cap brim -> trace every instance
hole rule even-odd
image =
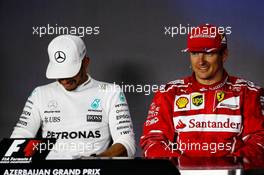
[[[187,48],[180,51],[183,52],[209,52],[207,53],[219,50],[218,48],[212,48],[208,49],[204,48]]]
[[[46,77],[49,79],[54,79],[69,78],[74,77],[79,71],[81,67],[82,62],[76,64],[68,65],[64,65],[52,64],[51,61],[48,65],[46,73]]]

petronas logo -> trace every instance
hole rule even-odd
[[[125,97],[123,93],[121,91],[119,97],[121,102],[125,102]]]
[[[95,99],[91,104],[92,109],[97,109],[98,108],[100,103],[100,99]]]

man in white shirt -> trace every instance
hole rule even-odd
[[[135,144],[134,133],[127,102],[124,95],[119,86],[94,80],[87,74],[87,70],[89,63],[89,59],[86,55],[86,48],[84,43],[81,38],[73,35],[60,35],[52,40],[48,46],[49,62],[46,74],[47,78],[58,80],[46,85],[37,87],[30,95],[25,105],[24,109],[10,138],[34,138],[41,126],[43,138],[56,138],[57,140],[53,150],[49,153],[48,158],[53,159],[71,159],[89,156],[100,156],[104,157],[123,156],[133,156],[135,153]]]

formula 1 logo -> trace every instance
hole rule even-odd
[[[33,156],[37,150],[38,149],[34,149],[38,146],[37,145],[42,141],[38,140],[32,140],[26,141],[25,139],[21,139],[19,140],[14,140],[8,149],[5,153],[3,157],[0,161],[0,163],[30,163],[32,159]]]
[[[5,155],[5,156],[10,157],[14,152],[18,152],[20,148],[20,146],[18,146],[25,142],[25,140],[14,140],[14,141],[10,147],[9,148]]]
[[[32,157],[35,153],[36,149],[32,149],[35,148],[41,141],[39,140],[30,140],[26,145],[24,149],[23,150],[24,156],[27,157]],[[12,144],[7,151],[5,155],[5,156],[9,157],[13,155],[15,153],[20,151],[18,150],[20,150],[22,146],[21,145],[27,140],[14,140]]]
[[[55,51],[54,57],[57,62],[60,63],[64,62],[66,59],[66,54],[65,53],[61,51],[57,51],[56,53]]]
[[[0,167],[2,162],[3,164],[10,163],[30,163],[34,160],[45,160],[47,155],[53,147],[53,146],[56,142],[56,139],[40,139],[42,140],[36,139],[3,139],[0,143]]]

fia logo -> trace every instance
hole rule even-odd
[[[95,99],[91,104],[91,108],[93,109],[97,109],[98,108],[100,103],[100,99]]]
[[[119,97],[119,98],[121,102],[125,102],[125,98],[124,93],[120,92]]]

